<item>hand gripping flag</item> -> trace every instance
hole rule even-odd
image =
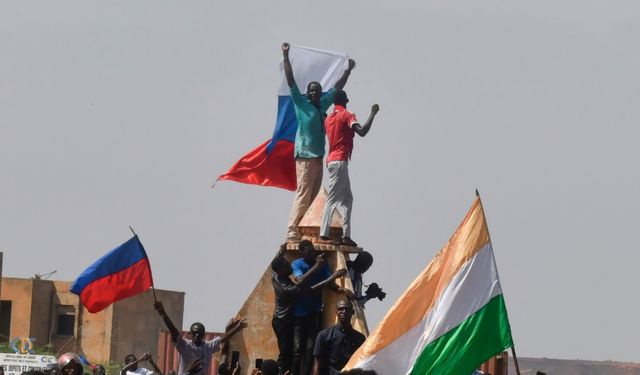
[[[148,258],[143,246],[135,234],[131,239],[109,252],[86,269],[74,282],[70,291],[79,296],[82,303],[90,313],[96,313],[103,310],[111,304],[119,300],[144,292],[153,286],[152,275]]]
[[[218,180],[229,180],[243,183],[277,187],[289,190],[295,191],[297,187],[294,154],[294,145],[297,128],[297,122],[293,104],[284,72],[283,64],[280,63],[280,83],[278,91],[278,105],[275,130],[271,139],[265,142],[245,155],[224,174],[218,177]],[[343,54],[311,48],[296,46],[291,46],[289,54],[296,83],[301,90],[306,90],[307,84],[312,81],[319,81],[325,91],[334,86],[348,66],[348,57]]]
[[[358,368],[373,369],[380,375],[470,374],[484,362],[513,344],[507,313],[495,262],[489,234],[480,198],[477,197],[466,217],[448,242],[427,267],[413,282],[389,311],[376,329],[351,358],[346,368]]]

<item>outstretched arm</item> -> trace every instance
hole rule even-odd
[[[355,62],[353,59],[349,59],[348,63],[348,67],[345,71],[340,79],[336,82],[335,87],[336,89],[341,90],[343,89],[346,84],[350,74],[352,70],[355,66]]]
[[[221,341],[221,343],[225,342],[242,329],[246,327],[247,325],[246,320],[244,319],[234,319],[233,322],[228,325],[228,329],[221,337],[220,343]]]
[[[158,312],[159,314],[163,319],[171,335],[172,339],[174,343],[177,343],[179,335],[179,332],[167,314],[161,302],[159,301],[155,301],[154,303],[154,307]]]
[[[353,123],[352,128],[359,136],[364,137],[369,131],[371,127],[373,120],[378,112],[379,110],[379,106],[378,104],[374,104],[371,109],[371,112],[368,118],[364,124],[365,125],[362,125],[358,123]]]
[[[316,284],[311,287],[312,290],[316,289],[321,288],[332,282],[338,278],[343,276],[346,275],[347,271],[346,269],[342,269],[340,270],[336,270],[331,276],[324,280]]]
[[[294,77],[291,64],[289,58],[289,53],[290,47],[289,43],[286,42],[282,44],[283,59],[284,69],[284,70],[287,81],[289,87],[293,87],[296,83]]]
[[[322,266],[325,262],[324,254],[321,254],[316,257],[316,261],[314,265],[307,272],[302,275],[295,278],[295,280],[297,284],[302,286],[307,279],[312,275],[316,273]]]
[[[334,280],[343,276],[347,273],[347,269],[341,269],[335,271],[330,277],[312,286],[311,289],[316,289],[326,287],[338,293],[344,293],[346,297],[350,298],[354,298],[354,293],[350,290],[346,288],[339,286],[334,283]]]
[[[163,375],[162,371],[158,366],[153,360],[151,356],[151,353],[149,353],[149,359],[148,361],[151,365],[153,369],[155,374],[162,375]]]

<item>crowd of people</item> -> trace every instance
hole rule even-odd
[[[363,251],[352,261],[347,262],[348,268],[330,272],[323,254],[319,254],[311,241],[303,240],[297,245],[302,256],[289,263],[285,257],[283,247],[278,253],[271,263],[273,285],[275,297],[275,306],[272,322],[273,330],[276,336],[279,353],[277,361],[282,373],[289,372],[293,375],[315,375],[336,374],[346,364],[350,357],[364,341],[364,336],[351,327],[351,319],[354,312],[353,302],[363,306],[369,298],[374,298],[373,294],[362,294],[362,273],[367,271],[373,262],[372,254]],[[339,324],[321,332],[322,313],[324,305],[322,295],[322,288],[331,288],[347,297],[339,301],[335,308]],[[332,281],[349,273],[354,281],[354,291],[338,286]],[[375,285],[379,292],[374,296],[381,299],[387,295]]]
[[[386,295],[375,282],[363,293],[362,275],[373,264],[371,253],[362,252],[352,261],[347,261],[347,268],[331,272],[322,253],[318,254],[312,242],[300,238],[297,226],[320,190],[323,174],[323,161],[325,153],[325,135],[328,139],[329,150],[326,162],[329,175],[329,190],[317,243],[347,246],[358,246],[351,238],[351,213],[353,200],[348,171],[348,164],[352,154],[354,134],[364,137],[368,133],[380,106],[374,104],[365,123],[360,125],[355,115],[347,110],[348,97],[343,89],[355,65],[355,60],[349,60],[347,68],[332,88],[323,94],[319,81],[308,82],[306,96],[301,93],[295,80],[289,55],[290,47],[288,43],[282,43],[284,70],[298,123],[295,141],[294,155],[296,163],[297,191],[288,222],[287,243],[297,243],[302,256],[290,263],[286,259],[282,247],[271,264],[275,303],[272,323],[279,354],[277,359],[262,361],[251,374],[272,375],[333,375],[337,374],[372,375],[375,371],[356,369],[340,372],[351,356],[365,340],[365,336],[350,325],[356,303],[362,309],[367,301],[373,298],[383,299]],[[189,331],[190,338],[184,338],[169,317],[160,301],[154,301],[154,307],[167,327],[180,358],[178,375],[209,375],[214,352],[223,351],[223,362],[218,366],[220,375],[237,375],[241,372],[236,358],[229,359],[225,349],[228,340],[248,324],[244,319],[232,319],[227,326],[224,334],[211,340],[204,340],[205,326],[198,322],[192,324]],[[126,355],[120,375],[164,375],[148,352],[138,358],[133,354]],[[321,331],[323,306],[322,291],[325,287],[345,295],[335,306],[338,323]],[[47,371],[55,375],[83,375],[83,360],[72,352],[59,357],[57,366]],[[330,238],[330,223],[335,209],[340,213],[342,220],[342,238]],[[333,281],[348,274],[352,281],[353,291],[339,286]],[[105,367],[92,365],[94,375],[106,375]],[[140,362],[148,362],[152,370],[139,366]],[[326,113],[332,104],[334,108],[331,114]],[[33,371],[30,375],[40,375]]]
[[[362,273],[366,272],[373,263],[373,256],[367,252],[361,252],[351,261],[347,261],[347,269],[331,271],[328,266],[324,254],[317,251],[311,241],[303,240],[297,245],[301,256],[290,263],[285,257],[286,245],[282,245],[271,263],[273,291],[276,297],[272,320],[272,326],[279,354],[277,358],[264,360],[253,369],[250,374],[269,375],[335,375],[339,374],[364,375],[374,375],[375,371],[356,369],[340,372],[351,356],[365,340],[365,336],[352,327],[352,319],[355,305],[362,307],[371,298],[384,298],[385,294],[375,283],[370,284],[366,292],[362,291]],[[180,359],[177,375],[209,375],[212,364],[213,354],[222,351],[222,359],[218,367],[219,375],[239,375],[241,370],[237,358],[230,358],[227,341],[248,325],[244,318],[235,318],[228,321],[224,334],[205,341],[205,325],[199,322],[191,324],[187,337],[183,337],[166,312],[161,301],[154,301],[154,307],[167,328]],[[126,356],[120,375],[164,375],[149,351],[138,356],[132,353]],[[82,357],[72,353],[66,353],[59,357],[57,365],[42,373],[33,370],[24,375],[84,375],[84,366],[89,365]],[[334,307],[338,323],[323,330],[321,326],[324,305],[322,291],[325,287],[344,295]],[[354,291],[339,286],[333,281],[348,274],[351,278]],[[101,365],[90,365],[94,375],[107,375],[105,368]],[[165,375],[176,375],[175,371],[170,371]],[[375,293],[369,292],[375,284]],[[141,366],[142,362],[146,363],[148,368]]]

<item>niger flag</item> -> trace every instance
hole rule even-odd
[[[512,346],[511,332],[487,226],[480,198],[477,197],[465,218],[448,242],[427,267],[413,282],[390,310],[376,329],[352,357],[346,368],[362,368],[376,370],[379,375],[397,375],[402,374],[467,375],[491,357]]]

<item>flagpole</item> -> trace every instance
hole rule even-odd
[[[149,270],[151,277],[151,286],[153,297],[154,304],[157,300],[155,288],[154,286],[152,273],[150,265],[149,266]],[[129,228],[133,234],[133,235],[137,237],[137,235],[136,233],[130,225]],[[145,254],[147,257],[148,260],[148,256],[145,250]]]
[[[477,188],[475,190],[475,194],[479,202],[485,222],[485,224],[487,227],[487,234],[489,238],[489,243],[493,244],[492,243],[491,237],[488,224],[488,221],[484,212],[484,209],[481,201],[479,192]],[[517,375],[521,375],[520,373],[519,366],[515,350],[515,345],[512,337],[512,343],[511,350],[513,355],[514,363],[515,370]],[[496,275],[499,281],[500,279],[497,268],[497,264],[495,260],[495,255],[492,250],[491,254],[493,258],[494,263],[496,266]]]
[[[514,364],[516,372],[517,375],[520,375],[520,371],[518,362],[515,350],[515,344],[512,343],[511,349],[514,360]]]

